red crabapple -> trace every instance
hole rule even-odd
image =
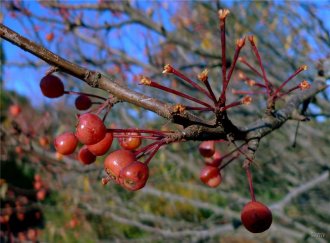
[[[20,106],[16,104],[14,104],[9,107],[9,112],[13,117],[17,117],[21,112],[22,111]]]
[[[253,233],[260,233],[265,231],[271,226],[272,222],[272,214],[269,208],[263,204],[259,202],[255,201],[251,201],[245,205],[241,213],[241,220],[243,224],[247,230]]]
[[[91,100],[88,96],[84,95],[80,95],[76,98],[75,103],[75,107],[79,110],[85,110],[89,109],[92,105],[92,101]]]
[[[40,146],[45,148],[49,145],[49,141],[47,137],[46,136],[42,136],[39,138],[39,142]]]
[[[53,75],[47,75],[41,79],[40,83],[40,87],[43,94],[45,96],[49,98],[56,98],[62,96],[64,93],[64,86],[62,82],[57,76]]]
[[[210,166],[219,167],[221,165],[222,159],[221,153],[217,150],[216,150],[212,157],[208,158],[205,158],[205,164]]]
[[[78,155],[78,159],[82,164],[87,165],[91,164],[96,161],[96,156],[90,152],[88,148],[86,147],[88,146],[83,146],[79,151]]]
[[[101,156],[105,154],[108,151],[112,144],[113,140],[113,134],[109,132],[107,132],[107,133],[103,139],[99,142],[95,144],[89,145],[87,145],[88,148],[90,152],[97,156]]]
[[[144,187],[148,179],[149,175],[149,170],[148,166],[144,163],[138,161],[134,161],[134,162],[129,164],[120,171],[119,179],[119,183],[126,189],[131,191],[135,191],[140,189]]]
[[[218,167],[210,166],[204,166],[201,171],[200,174],[200,180],[205,184],[212,188],[216,187],[220,184],[222,180],[221,175],[219,171]]]
[[[128,165],[136,160],[134,153],[128,150],[118,150],[109,154],[106,158],[104,162],[104,168],[106,172],[114,181],[119,182],[118,179],[121,170]]]
[[[50,42],[51,41],[54,39],[54,33],[52,32],[48,33],[46,36],[46,40]]]
[[[75,150],[78,143],[78,141],[74,133],[70,132],[66,132],[56,137],[54,141],[54,145],[57,152],[63,155],[67,155],[72,154]]]
[[[200,154],[204,157],[211,157],[215,152],[215,142],[213,141],[203,141],[199,146],[199,150]]]
[[[123,149],[132,150],[133,150],[137,148],[141,145],[141,138],[139,137],[134,137],[136,136],[140,136],[140,133],[135,132],[131,132],[129,133],[125,133],[124,135],[129,137],[125,137],[119,138],[119,141],[120,145]],[[132,135],[134,136],[129,136]]]
[[[107,131],[105,126],[103,122],[97,115],[91,113],[87,113],[82,115],[78,117],[78,123],[76,127],[76,136],[80,142],[86,145],[90,145],[95,144],[101,141],[105,136]]]
[[[43,201],[45,198],[47,193],[46,189],[39,189],[41,190],[37,191],[36,197],[38,201]]]

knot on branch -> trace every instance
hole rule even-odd
[[[95,87],[94,88],[99,86],[99,80],[100,80],[102,76],[101,73],[93,71],[86,71],[84,79],[91,87]]]

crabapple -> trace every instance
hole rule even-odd
[[[48,33],[46,36],[46,40],[50,42],[51,41],[54,39],[54,33],[52,32]]]
[[[88,146],[83,146],[79,151],[78,156],[78,160],[83,164],[87,165],[91,164],[96,161],[96,156],[92,153],[90,151],[87,147]]]
[[[260,233],[265,231],[271,226],[272,222],[272,214],[269,208],[263,204],[259,202],[255,201],[252,201],[246,204],[241,212],[241,220],[243,224],[247,230],[253,233]]]
[[[37,200],[39,201],[43,201],[45,198],[47,193],[46,189],[41,189],[37,191],[36,196]]]
[[[13,117],[17,117],[21,112],[22,111],[20,106],[18,104],[14,104],[9,107],[9,112]]]
[[[113,134],[109,132],[107,132],[107,133],[103,139],[99,142],[95,144],[89,145],[87,145],[88,148],[91,153],[97,156],[101,156],[105,154],[108,151],[112,144],[113,140]]]
[[[134,162],[129,164],[120,171],[119,179],[119,183],[126,189],[131,191],[135,191],[140,189],[144,187],[148,179],[149,175],[149,170],[148,166],[144,163],[138,161],[134,161]]]
[[[57,98],[63,95],[64,93],[64,86],[61,80],[61,79],[54,75],[53,75],[49,74],[51,75],[47,75],[41,79],[40,83],[40,87],[43,94],[45,96],[49,98]]]
[[[214,154],[209,158],[205,158],[205,164],[210,166],[219,167],[222,161],[222,157],[220,152],[217,149]]]
[[[86,110],[90,108],[92,104],[92,102],[90,98],[88,96],[84,95],[80,95],[76,98],[75,103],[75,107],[79,110]]]
[[[222,181],[221,174],[219,171],[218,167],[210,166],[207,165],[203,167],[200,173],[200,180],[205,184],[209,186],[214,188],[218,186],[221,182]]]
[[[211,157],[215,152],[215,142],[213,141],[203,141],[199,146],[199,150],[200,154],[204,157]]]
[[[141,145],[141,138],[139,137],[134,137],[136,136],[140,136],[140,133],[135,132],[131,132],[129,133],[124,133],[126,134],[124,135],[129,137],[125,137],[119,138],[119,142],[120,146],[124,149],[131,150],[133,150],[137,148]],[[129,136],[132,135],[134,136]]]
[[[78,123],[76,127],[76,136],[80,142],[86,145],[90,145],[95,144],[101,141],[105,136],[107,131],[105,126],[103,122],[97,115],[91,113],[87,113],[82,115],[78,117]]]
[[[128,150],[118,150],[109,154],[106,158],[104,162],[104,168],[106,172],[114,181],[119,182],[118,179],[121,170],[131,163],[135,161],[136,159],[135,154]]]
[[[74,133],[70,132],[66,132],[56,137],[54,141],[54,145],[57,152],[63,155],[68,155],[73,153],[77,147],[78,141]]]
[[[44,148],[48,146],[49,145],[49,141],[47,137],[46,136],[42,136],[39,138],[39,142],[40,146],[44,147]]]

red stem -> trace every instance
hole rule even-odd
[[[267,92],[263,91],[253,91],[237,90],[233,90],[232,93],[235,94],[239,94],[250,95],[263,94],[267,94]]]
[[[152,152],[149,156],[145,161],[146,166],[147,165],[149,164],[151,160],[157,152],[159,149],[164,143],[164,142],[157,144],[155,148],[154,148]]]
[[[233,62],[229,70],[227,77],[227,86],[225,87],[226,89],[230,80],[234,69],[236,65],[237,59],[238,61],[239,54],[243,46],[240,46],[242,47],[236,45],[235,53],[234,55]]]
[[[250,64],[247,62],[245,58],[241,58],[238,60],[247,66],[254,72],[259,76],[262,78],[263,78],[263,75]]]
[[[135,128],[119,129],[114,129],[111,128],[107,129],[108,132],[119,133],[137,132],[142,133],[147,133],[154,134],[162,136],[165,136],[165,133],[174,133],[174,131],[165,131],[155,130],[141,129]]]
[[[222,83],[223,83],[222,87],[222,91],[221,96],[220,96],[218,101],[219,103],[219,105],[224,105],[226,100],[225,94],[225,90],[227,86],[226,71],[226,45],[225,26],[225,18],[220,20],[220,26],[221,42],[221,46],[222,64]],[[221,100],[222,104],[220,102]]]
[[[272,97],[276,97],[276,96],[283,88],[286,84],[301,72],[305,69],[301,67],[295,71],[286,81],[282,83],[280,87],[276,89],[272,96]]]
[[[175,69],[172,66],[171,72],[178,77],[183,80],[190,84],[195,88],[206,95],[208,97],[212,100],[213,100],[213,99],[210,93],[199,85],[183,74],[179,71]]]
[[[157,88],[164,91],[180,96],[186,99],[190,100],[207,107],[210,108],[212,108],[212,106],[198,99],[180,92],[164,86],[152,81],[151,80],[149,84],[146,85],[156,88]]]
[[[245,168],[249,184],[249,187],[251,199],[254,203],[256,200],[254,192],[252,180],[252,176],[250,171],[250,167],[248,166]]]
[[[237,106],[242,105],[241,101],[238,101],[234,102],[228,105],[221,107],[220,111],[224,111],[230,108]]]
[[[212,100],[216,106],[217,101],[216,97],[211,86],[210,85],[209,80],[208,82],[208,78],[202,83],[204,83],[208,91],[211,96]]]
[[[253,36],[250,40],[251,46],[252,44],[252,49],[257,58],[260,67],[262,72],[262,76],[264,80],[267,90],[268,96],[272,95],[271,94],[271,91],[269,82],[267,78],[265,70],[260,56],[257,48],[253,40]],[[251,40],[252,38],[252,42]]]

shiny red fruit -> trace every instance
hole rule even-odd
[[[114,180],[118,182],[118,178],[121,170],[128,165],[136,160],[135,156],[131,151],[127,150],[118,150],[109,154],[106,158],[104,162],[104,168],[108,175]]]
[[[129,133],[125,133],[124,135],[129,137],[127,137],[119,138],[119,142],[120,146],[124,149],[131,150],[133,150],[137,148],[141,145],[141,141],[142,141],[140,137],[134,137],[136,136],[140,136],[140,133],[135,132],[131,132]],[[131,135],[133,136],[130,136]]]
[[[131,163],[121,170],[119,177],[119,183],[126,189],[131,191],[135,191],[140,189],[144,187],[148,179],[149,175],[149,169],[147,165],[143,163],[138,161],[133,161],[135,162]]]
[[[215,142],[213,141],[204,141],[200,144],[199,149],[199,151],[202,156],[205,157],[211,157],[215,152]]]
[[[91,113],[88,113],[81,115],[78,120],[78,123],[76,127],[76,136],[80,142],[86,145],[90,145],[95,144],[101,141],[105,136],[107,131],[105,126],[103,122],[97,115]]]
[[[210,166],[204,166],[201,171],[200,174],[200,180],[205,184],[212,188],[216,187],[220,184],[222,180],[221,175],[219,171],[218,167]]]
[[[82,164],[87,165],[91,164],[96,161],[96,156],[90,152],[88,148],[86,147],[88,146],[83,146],[79,151],[78,155],[78,159]]]
[[[64,86],[62,82],[57,76],[52,75],[48,75],[44,77],[43,77],[40,82],[40,87],[43,94],[45,96],[49,98],[57,98],[63,95],[64,93]]]
[[[272,214],[269,208],[263,204],[259,202],[255,201],[251,201],[245,205],[241,213],[241,220],[243,224],[247,230],[253,233],[260,233],[266,231],[271,226],[272,222]]]
[[[101,156],[107,153],[107,152],[111,146],[113,141],[113,134],[109,132],[107,132],[106,136],[99,142],[95,144],[89,145],[87,145],[88,148],[90,152],[97,156]]]
[[[89,109],[92,105],[92,101],[91,100],[88,96],[84,95],[80,95],[76,98],[75,103],[75,107],[79,110],[85,110]]]
[[[9,112],[13,117],[17,117],[21,112],[21,107],[19,105],[15,104],[11,105],[9,108]]]
[[[78,141],[75,135],[71,132],[66,132],[56,137],[54,141],[54,145],[56,150],[59,154],[66,155],[72,154],[75,150],[77,146],[78,142]]]
[[[215,151],[215,152],[212,157],[208,158],[205,158],[205,164],[210,166],[219,167],[221,164],[222,160],[222,156],[220,152],[219,151]]]

